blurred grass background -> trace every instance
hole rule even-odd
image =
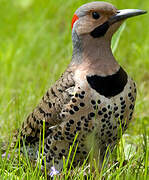
[[[59,0],[55,1],[49,0],[0,0],[0,134],[2,139],[10,137],[13,130],[19,127],[21,123],[32,110],[39,101],[44,93],[59,77],[65,69],[70,61],[72,53],[71,32],[71,19],[76,9],[83,4],[92,1],[84,0]],[[137,82],[138,92],[136,105],[135,109],[134,120],[130,125],[127,131],[131,136],[142,134],[145,128],[147,133],[149,133],[149,23],[148,25],[149,14],[132,18],[127,21],[126,27],[122,35],[117,49],[115,52],[116,59],[125,69],[132,78]],[[144,9],[149,11],[149,0],[135,0],[131,1],[121,0],[107,0],[119,9],[134,8]]]

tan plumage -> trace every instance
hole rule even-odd
[[[132,114],[134,109],[136,94],[136,89],[135,84],[133,81],[119,65],[113,55],[110,47],[112,35],[118,28],[121,25],[122,21],[128,17],[145,13],[144,11],[138,10],[134,10],[128,13],[128,10],[120,12],[115,7],[108,3],[100,2],[93,2],[80,7],[76,12],[75,18],[72,25],[73,53],[72,61],[64,73],[60,78],[46,93],[39,104],[23,123],[21,128],[14,137],[14,145],[19,134],[20,138],[25,140],[30,157],[32,157],[32,152],[38,153],[38,145],[40,133],[43,128],[43,122],[45,119],[45,137],[44,156],[46,157],[47,169],[50,169],[54,162],[56,167],[60,170],[63,166],[62,156],[67,157],[70,145],[73,143],[75,135],[78,133],[78,135],[76,143],[78,143],[77,153],[74,161],[74,165],[81,164],[86,158],[88,154],[93,148],[95,157],[98,161],[98,158],[101,166],[107,147],[110,146],[111,152],[119,138],[118,135],[118,127],[122,126],[123,133],[128,126],[129,122],[132,118]],[[33,158],[37,159],[37,155]],[[32,146],[31,152],[30,154],[30,149]]]

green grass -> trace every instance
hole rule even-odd
[[[78,0],[59,0],[55,1],[45,0],[0,0],[0,132],[1,140],[4,141],[11,137],[13,130],[20,127],[21,123],[32,110],[39,101],[47,89],[56,81],[67,66],[71,59],[72,50],[71,37],[71,30],[70,26],[72,17],[75,10],[81,5],[90,1]],[[110,162],[113,162],[114,156],[120,163],[113,163],[107,165],[101,174],[96,173],[88,173],[87,169],[88,179],[100,179],[102,174],[106,179],[143,179],[147,180],[149,176],[149,138],[148,140],[149,132],[149,72],[149,26],[148,24],[149,14],[142,16],[133,18],[128,20],[125,28],[122,34],[117,48],[114,54],[119,62],[127,71],[132,78],[137,82],[138,92],[135,110],[134,119],[126,132],[127,136],[124,136],[119,145],[115,150],[112,156],[110,156]],[[38,172],[38,168],[34,169],[26,157],[19,156],[18,160],[14,158],[9,161],[0,158],[0,175],[1,179],[44,179],[44,176]],[[107,0],[115,5],[118,9],[131,8],[137,8],[149,10],[149,0],[134,0],[126,3],[126,0]],[[84,170],[87,165],[82,169],[74,169],[74,179],[82,179]],[[62,176],[62,179],[68,175],[65,171]],[[128,159],[128,161],[124,167],[124,159]]]

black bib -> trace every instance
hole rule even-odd
[[[128,79],[126,72],[120,67],[119,72],[118,70],[115,74],[103,77],[102,76],[94,75],[90,76],[86,76],[88,82],[91,88],[92,88],[98,92],[99,94],[109,98],[117,95],[122,92],[124,88],[127,83],[127,79]]]

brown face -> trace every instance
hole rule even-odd
[[[134,9],[118,10],[112,5],[108,3],[102,2],[91,2],[93,3],[89,3],[82,6],[77,10],[74,16],[72,26],[72,30],[75,30],[78,36],[89,34],[94,38],[98,38],[105,35],[107,37],[111,38],[111,37],[113,34],[119,27],[124,20],[125,19],[134,16],[146,13],[146,11]]]
[[[85,16],[79,18],[79,20],[76,24],[76,31],[78,35],[88,34],[92,32],[96,28],[97,28],[102,25],[106,22],[108,21],[109,17],[114,15],[116,13],[116,9],[111,11],[107,11],[95,9],[88,11]]]

